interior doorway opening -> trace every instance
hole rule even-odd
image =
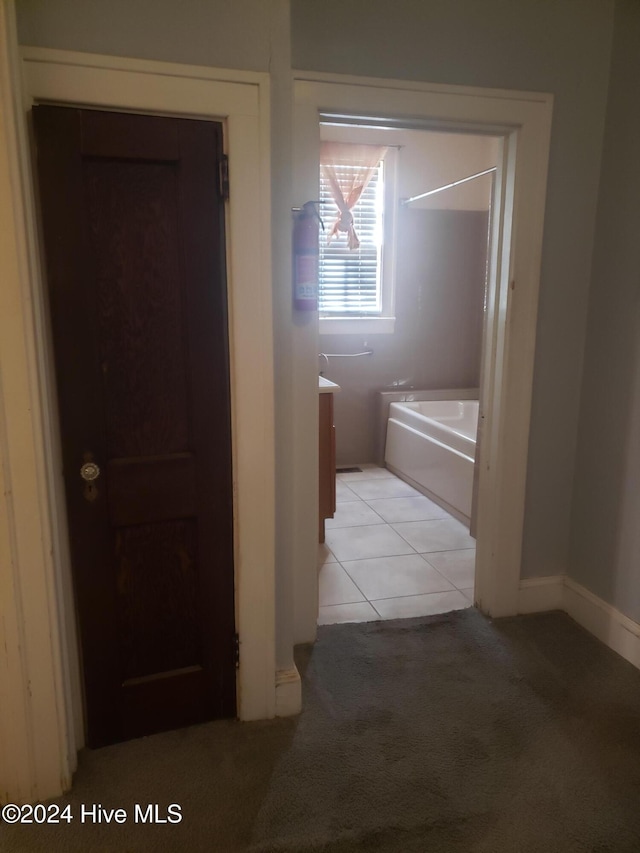
[[[501,138],[501,147],[496,167],[491,222],[490,270],[481,376],[482,398],[479,415],[482,437],[479,457],[475,605],[484,613],[493,617],[517,614],[519,607],[526,478],[541,255],[552,108],[552,96],[541,93],[489,90],[457,86],[300,72],[294,82],[294,204],[317,198],[320,155],[320,118],[325,115],[354,117],[363,122],[393,126],[453,133],[464,132]],[[321,350],[313,317],[296,320],[294,390],[298,406],[305,408],[297,420],[292,444],[300,463],[296,473],[295,494],[303,496],[318,479],[318,461],[311,442],[317,447],[318,354]],[[310,642],[316,635],[318,607],[317,561],[317,520],[302,499],[295,515],[294,555],[298,558],[294,589],[297,642]]]
[[[325,228],[320,237],[319,304],[319,374],[337,385],[333,403],[336,438],[336,500],[334,517],[325,519],[326,535],[319,557],[319,624],[428,615],[473,605],[480,447],[477,442],[483,359],[489,288],[497,287],[490,262],[492,204],[503,137],[464,130],[436,129],[377,118],[320,114],[320,208]],[[356,239],[344,225],[345,212]]]

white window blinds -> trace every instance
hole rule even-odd
[[[328,241],[326,233],[320,235],[319,276],[319,310],[322,315],[343,316],[369,316],[382,312],[381,284],[384,182],[382,159],[374,169],[370,180],[356,204],[351,211],[354,227],[360,242],[359,249],[349,249],[345,233],[339,233]],[[328,225],[339,213],[331,192],[329,181],[320,169],[320,189],[321,215]],[[344,164],[335,166],[338,179],[349,183],[356,167]]]

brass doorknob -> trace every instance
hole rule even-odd
[[[96,463],[92,462],[87,462],[82,465],[80,470],[80,474],[83,480],[90,482],[94,481],[99,477],[100,473],[100,468]]]

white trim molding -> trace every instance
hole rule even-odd
[[[35,102],[211,119],[223,122],[230,169],[231,196],[227,222],[227,260],[232,404],[236,614],[241,649],[237,688],[239,718],[246,720],[269,718],[276,714],[275,615],[275,494],[273,345],[271,319],[270,97],[268,74],[186,66],[32,48],[18,51],[12,2],[0,3],[1,90],[0,95],[0,267],[2,306],[0,313],[0,411],[5,439],[0,447],[1,470],[7,497],[6,522],[0,523],[0,603],[0,797],[19,802],[56,796],[69,787],[83,728],[75,642],[66,527],[62,502],[60,452],[56,423],[49,331],[45,315],[28,132],[28,111]],[[252,233],[252,252],[246,251],[245,233]]]
[[[565,576],[564,585],[564,610],[577,622],[596,637],[640,670],[640,624],[631,619],[570,578]]]
[[[469,96],[525,102],[548,103],[551,96],[547,93],[496,88],[481,88],[456,84],[431,83],[423,81],[341,74],[306,70],[294,70],[294,80],[301,82],[336,84],[357,87],[363,87],[367,90],[374,89],[390,89],[417,93],[422,96],[426,93],[435,93],[446,96],[451,95],[461,97]],[[371,116],[377,123],[380,116],[369,112],[368,104],[363,104],[363,108],[356,113],[351,113]],[[334,108],[328,104],[322,111],[330,114]],[[402,116],[398,122],[398,126],[406,126],[406,120]],[[369,99],[371,93],[365,92],[364,97]],[[386,120],[389,116],[386,112],[382,117]],[[497,123],[496,128],[500,127],[502,123]],[[394,115],[402,111],[395,110]]]
[[[522,580],[519,587],[518,614],[526,614],[556,610],[562,610],[598,639],[640,670],[640,624],[631,619],[584,587],[565,575],[558,575]]]
[[[563,609],[564,601],[564,575],[525,579],[520,582],[518,601],[518,614],[525,614]]]
[[[31,288],[34,267],[29,222],[32,214],[25,129],[20,111],[19,63],[13,2],[1,2],[0,7],[0,531],[0,800],[21,803],[55,796],[70,785],[76,761],[70,681],[65,658],[65,631],[59,619],[60,584],[55,562],[55,531],[50,511],[45,426],[47,416],[38,384],[39,346],[37,311]]]

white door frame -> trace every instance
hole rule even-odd
[[[503,156],[498,164],[494,205],[488,312],[483,358],[483,438],[480,461],[475,598],[476,605],[491,617],[517,614],[521,567],[522,539],[537,312],[551,120],[553,99],[549,94],[482,89],[391,80],[298,72],[294,73],[294,191],[296,204],[316,197],[319,154],[319,116],[321,112],[396,120],[400,125],[491,134],[503,138]],[[317,340],[309,323],[306,336],[297,335],[297,407],[304,397],[307,409],[313,412],[311,397],[317,382]],[[317,612],[317,582],[315,573],[303,566],[296,579],[296,605],[300,619],[306,623],[299,633],[313,634],[315,629],[311,622]],[[314,458],[308,437],[313,427],[310,418],[300,423],[296,438],[299,458]],[[298,525],[300,533],[299,553],[312,552],[301,540],[312,534]],[[296,486],[300,490],[314,473],[309,466]]]
[[[0,281],[15,299],[16,311],[0,313],[0,423],[8,437],[0,446],[5,475],[21,487],[10,496],[12,605],[9,644],[0,651],[0,680],[13,700],[12,712],[0,714],[0,794],[19,802],[56,796],[69,787],[83,733],[66,525],[61,483],[61,457],[57,431],[50,334],[46,315],[28,134],[28,112],[35,102],[218,120],[224,122],[231,191],[227,220],[227,259],[232,415],[236,627],[240,637],[240,665],[237,684],[238,715],[244,720],[271,718],[276,713],[275,634],[275,517],[273,407],[274,397],[271,290],[269,75],[31,48],[17,49],[12,4],[3,2],[0,9],[2,70],[10,69],[0,107],[0,168],[7,150],[7,168],[0,171],[0,214],[10,214],[16,258],[0,259]],[[29,542],[41,545],[37,577],[28,554]],[[17,399],[6,392],[15,386],[26,399],[20,412]],[[23,436],[32,443],[30,456],[19,444]],[[12,745],[18,729],[21,733],[20,749]]]

